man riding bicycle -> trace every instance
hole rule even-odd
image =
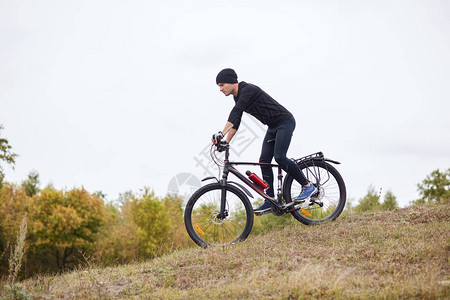
[[[253,116],[268,127],[266,134],[264,138],[259,162],[271,164],[273,157],[284,171],[290,174],[302,187],[301,194],[292,200],[298,203],[305,201],[312,195],[317,194],[317,188],[307,180],[296,163],[285,156],[290,144],[292,135],[295,128],[295,120],[292,114],[265,92],[257,86],[243,81],[238,83],[236,72],[232,69],[227,68],[219,72],[216,78],[216,84],[220,87],[220,91],[226,96],[233,95],[235,105],[231,111],[225,126],[220,134],[226,136],[225,140],[228,144],[237,132],[244,111]],[[261,168],[263,178],[269,185],[267,192],[267,196],[274,197],[273,178],[273,172],[271,166],[266,166],[262,165]],[[271,203],[267,200],[258,208],[254,209],[254,213],[260,215],[271,210]]]

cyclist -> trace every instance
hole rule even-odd
[[[258,86],[242,81],[238,83],[236,72],[232,69],[228,68],[219,72],[216,78],[216,84],[220,87],[220,91],[226,96],[233,95],[235,105],[230,113],[224,129],[219,134],[226,136],[225,140],[228,144],[237,132],[240,124],[242,115],[244,111],[250,114],[268,127],[263,143],[261,154],[259,162],[264,163],[271,163],[273,157],[284,171],[292,175],[297,182],[302,185],[302,190],[299,196],[295,197],[293,201],[299,203],[305,201],[312,195],[317,193],[317,188],[307,180],[296,163],[285,156],[287,152],[295,126],[295,119],[291,113],[260,88]],[[273,172],[271,167],[262,165],[261,168],[263,178],[270,186],[266,192],[270,197],[274,197],[273,180]],[[263,204],[253,211],[259,215],[270,212],[271,208],[270,202],[266,200]]]

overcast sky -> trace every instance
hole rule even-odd
[[[182,172],[202,178],[204,170],[198,162],[207,160],[201,153],[209,143],[212,134],[222,129],[234,104],[232,97],[223,97],[215,83],[215,76],[222,68],[233,67],[241,80],[258,85],[294,114],[298,124],[287,156],[295,158],[319,151],[342,163],[338,168],[346,182],[349,198],[357,200],[365,195],[370,185],[384,194],[390,188],[402,206],[418,198],[417,184],[435,169],[444,170],[450,166],[450,0],[361,1],[338,0],[332,1],[219,1],[147,1],[56,1],[16,1],[0,0],[0,123],[6,128],[1,132],[19,156],[14,170],[6,166],[7,181],[20,183],[32,169],[39,172],[42,188],[49,183],[60,189],[84,186],[90,192],[103,191],[110,200],[117,199],[119,194],[129,190],[137,191],[145,186],[152,188],[158,196],[164,196],[172,179]],[[258,160],[265,129],[246,116],[247,132],[238,133],[247,144],[233,157],[239,160]]]

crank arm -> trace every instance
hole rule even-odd
[[[272,213],[272,210],[267,210],[263,212],[255,212],[253,213],[257,216],[261,216],[269,213]]]
[[[314,203],[305,203],[307,202],[299,203],[291,202],[282,206],[284,211],[287,213],[289,213],[300,210],[301,211],[305,214],[309,216],[311,216],[311,215],[308,211],[304,210],[309,206],[314,205]]]

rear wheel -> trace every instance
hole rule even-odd
[[[308,180],[317,187],[318,192],[308,200],[296,206],[298,210],[291,213],[299,221],[307,225],[315,224],[330,220],[335,220],[341,213],[344,208],[346,200],[346,189],[344,181],[338,171],[332,166],[324,161],[307,160],[298,164],[303,173]],[[288,174],[285,180],[283,193],[286,203],[292,202],[292,199],[299,195],[301,191],[301,185]]]
[[[254,219],[252,206],[247,197],[242,191],[235,187],[228,185],[226,189],[225,218],[220,218],[219,214],[220,212],[222,185],[218,183],[214,183],[203,187],[196,191],[189,200],[186,206],[184,218],[187,231],[194,242],[203,247],[229,245],[244,240],[249,235],[252,228]]]

